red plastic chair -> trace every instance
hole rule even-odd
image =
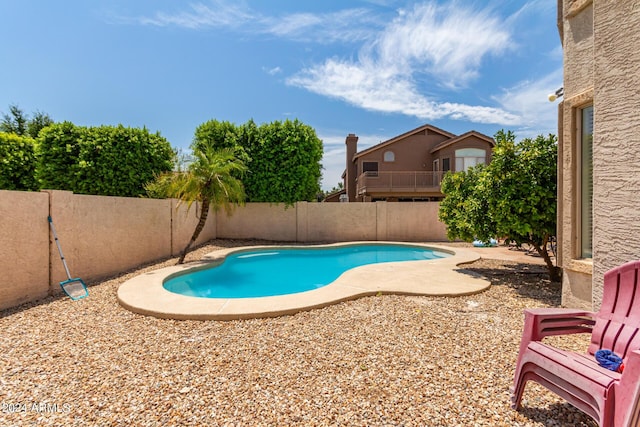
[[[527,380],[537,382],[558,395],[593,418],[603,427],[640,427],[640,261],[633,261],[608,271],[604,276],[603,300],[599,312],[592,312],[569,309],[539,309],[525,310],[525,320],[512,391],[512,407],[518,410]],[[591,333],[591,342],[586,353],[582,354],[555,348],[542,342],[544,336]],[[622,374],[603,368],[596,361],[594,355],[598,349],[609,349],[623,358],[625,367]]]

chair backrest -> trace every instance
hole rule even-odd
[[[596,322],[593,328],[589,353],[593,355],[598,349],[608,349],[625,359],[629,351],[640,349],[640,276],[640,260],[626,263],[605,273],[603,287],[603,298],[601,307],[596,316]]]

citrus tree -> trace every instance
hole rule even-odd
[[[486,185],[484,164],[456,173],[446,173],[441,183],[441,190],[446,196],[440,205],[439,219],[447,225],[447,237],[452,240],[457,238],[467,241],[472,241],[478,238],[488,243],[490,238],[495,236],[496,224],[488,214],[489,204],[487,191],[480,191],[481,185]]]
[[[516,144],[513,132],[500,131],[493,137],[496,141],[491,162],[488,166],[446,175],[442,184],[442,191],[445,197],[440,207],[439,217],[447,226],[448,237],[471,241],[475,239],[487,241],[492,237],[504,237],[519,244],[526,243],[533,247],[544,260],[552,281],[561,281],[561,270],[553,264],[547,246],[556,232],[557,192],[557,138],[553,135],[539,136],[534,139],[525,139]]]

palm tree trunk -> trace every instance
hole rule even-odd
[[[201,214],[198,223],[190,240],[184,249],[177,263],[178,264],[183,264],[185,258],[191,247],[196,241],[199,235],[203,229],[207,219],[209,210],[210,202],[206,197],[202,202]]]

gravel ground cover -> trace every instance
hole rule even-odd
[[[522,310],[527,307],[551,307],[560,305],[560,285],[548,282],[543,266],[482,259],[465,267],[486,276],[494,286],[479,295],[454,298],[440,298],[384,295],[369,297],[280,318],[219,322],[161,320],[128,312],[116,302],[116,288],[133,275],[175,263],[175,258],[90,285],[90,297],[74,302],[58,296],[0,312],[0,426],[8,426],[356,426],[596,426],[592,420],[541,387],[529,382],[524,397],[524,408],[519,412],[511,410],[509,392],[523,323]],[[191,253],[186,260],[194,260],[220,247],[241,246],[257,242],[215,240]],[[571,349],[586,349],[588,337],[555,338],[554,344]]]

